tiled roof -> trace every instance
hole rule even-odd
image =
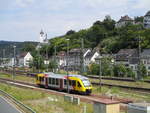
[[[116,58],[116,60],[122,61],[126,61],[127,60],[131,57],[136,57],[137,55],[137,50],[135,49],[122,49],[117,53]]]
[[[126,15],[122,17],[121,18],[119,21],[119,22],[124,21],[132,21],[134,20],[127,15]]]
[[[88,52],[86,56],[84,57],[87,58],[92,58],[96,51],[91,51],[93,52]]]
[[[71,53],[80,53],[81,52],[81,48],[75,48],[73,49],[72,49],[68,52]],[[84,48],[83,50],[83,54],[84,53],[90,48]]]
[[[141,56],[145,56],[150,55],[150,49],[144,49],[142,53],[141,52]]]
[[[150,16],[150,11],[148,11],[145,16]]]
[[[29,52],[24,52],[20,54],[19,57],[20,58],[24,58],[27,54]]]

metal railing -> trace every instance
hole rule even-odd
[[[22,111],[26,113],[37,113],[29,107],[25,105],[18,100],[12,96],[10,95],[6,92],[0,89],[0,95],[1,95],[6,98],[10,100],[12,102]]]

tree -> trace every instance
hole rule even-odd
[[[147,70],[144,64],[141,64],[140,67],[140,73],[142,78],[146,76],[147,74]]]
[[[56,61],[55,60],[51,60],[49,63],[49,66],[48,66],[51,72],[55,72],[53,71],[56,70],[58,67],[58,65]]]
[[[42,70],[45,69],[44,59],[40,56],[34,56],[33,60],[30,64],[30,66],[38,70]]]
[[[99,75],[99,65],[94,63],[93,63],[89,65],[89,74]]]
[[[126,69],[125,65],[121,64],[118,64],[114,66],[113,71],[114,72],[114,76],[121,77],[127,77],[127,67]]]
[[[73,30],[71,30],[67,32],[66,35],[70,35],[75,33],[75,31]]]

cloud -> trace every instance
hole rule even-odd
[[[150,0],[137,0],[137,2],[134,7],[135,8],[140,9],[144,9],[142,8],[147,9],[150,7]]]
[[[24,40],[38,40],[39,36],[39,33],[42,27],[48,34],[49,38],[65,34],[68,30],[72,29],[77,31],[81,29],[89,28],[95,21],[104,19],[105,15],[111,15],[111,17],[117,20],[122,16],[126,14],[130,16],[132,16],[144,15],[145,11],[149,10],[150,2],[150,0],[96,0],[0,0],[0,16],[3,18],[0,18],[0,29],[1,33],[0,35],[0,39],[15,40],[23,41]]]
[[[20,7],[27,7],[29,5],[34,3],[36,1],[32,0],[16,0],[16,5],[18,5]]]

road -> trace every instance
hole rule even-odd
[[[7,101],[7,100],[0,96],[0,113],[23,113],[21,111],[17,110],[18,109]]]

